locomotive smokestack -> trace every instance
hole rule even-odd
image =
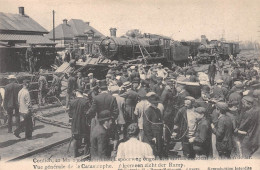
[[[24,7],[19,7],[19,14],[23,16],[25,15],[24,11]]]
[[[116,33],[117,29],[115,28],[110,28],[110,36],[115,37],[116,37]]]
[[[67,25],[67,19],[64,19],[63,22],[64,25]]]

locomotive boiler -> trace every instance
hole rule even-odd
[[[111,60],[124,61],[139,59],[143,59],[150,63],[155,63],[160,62],[165,65],[169,65],[173,62],[188,62],[189,48],[172,42],[171,38],[163,36],[157,35],[151,35],[143,37],[107,37],[102,40],[100,44],[100,51],[103,56]]]

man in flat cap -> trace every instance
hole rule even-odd
[[[12,121],[13,115],[15,116],[16,120],[17,127],[20,122],[19,107],[18,98],[18,94],[21,88],[21,86],[15,82],[17,81],[15,76],[13,75],[9,75],[8,78],[9,82],[10,83],[5,86],[4,102],[3,105],[5,110],[7,111],[8,117],[8,133],[12,133]],[[16,113],[13,113],[14,112]]]
[[[89,100],[83,96],[83,89],[79,88],[76,92],[76,98],[72,101],[71,102],[69,106],[69,111],[68,113],[70,118],[72,119],[71,124],[72,139],[73,153],[74,157],[78,157],[79,156],[79,152],[78,149],[80,148],[82,139],[84,139],[85,144],[85,148],[84,148],[87,154],[88,147],[90,147],[90,141],[89,137],[90,133],[90,125],[89,127],[90,122],[90,118],[88,117],[87,116],[87,112],[90,106]]]
[[[163,77],[157,77],[157,84],[154,85],[152,91],[156,93],[160,98],[161,96],[163,91],[165,87],[166,86],[162,83],[163,81]]]
[[[216,81],[216,85],[214,86],[213,87],[211,97],[219,101],[225,101],[225,99],[228,93],[228,90],[224,87],[222,86],[223,80],[219,79]]]
[[[228,110],[228,106],[226,103],[222,102],[218,102],[216,105],[216,112],[220,114],[219,115],[216,125],[216,126],[212,123],[211,125],[213,133],[216,135],[216,147],[220,158],[225,159],[229,159],[230,157],[233,146],[233,134],[234,130],[232,122],[230,117],[226,115],[226,113]]]
[[[202,158],[200,159],[207,158],[208,158],[212,152],[211,141],[211,129],[209,120],[207,116],[206,109],[202,107],[199,107],[195,109],[195,113],[196,112],[200,114],[200,117],[197,118],[197,127],[195,132],[194,137],[190,138],[189,141],[189,142],[193,144],[193,150],[195,151],[196,157],[197,158]]]
[[[157,108],[158,104],[160,101],[159,97],[156,93],[152,92],[148,92],[146,96],[147,97],[149,102],[150,102],[150,105],[146,110],[143,117],[144,140],[144,141],[151,145],[152,149],[153,147],[153,152],[156,157],[162,158],[163,150],[163,142],[162,138],[163,130],[163,124],[160,110]]]
[[[138,139],[139,129],[137,124],[135,123],[131,123],[127,128],[127,133],[129,140],[120,144],[118,148],[118,150],[116,159],[117,161],[120,157],[121,159],[128,158],[154,158],[153,151],[150,145],[139,140]]]
[[[19,138],[21,137],[19,135],[24,129],[25,133],[25,139],[31,140],[30,139],[32,138],[33,124],[32,119],[31,104],[31,100],[30,95],[28,90],[29,86],[29,80],[24,80],[23,83],[23,88],[19,91],[18,95],[19,111],[21,115],[22,115],[24,120],[20,122],[19,126],[18,126],[14,132],[14,135]]]
[[[242,91],[243,93],[243,84],[241,84],[243,83],[239,84],[234,87],[234,91],[230,93],[229,97],[228,98],[228,103],[232,103],[235,102],[240,104],[237,105],[241,106],[241,101],[243,96]],[[239,109],[241,109],[240,106]]]
[[[113,118],[110,111],[108,110],[104,110],[99,113],[99,117],[98,118],[99,124],[96,125],[91,133],[91,160],[109,160],[111,156],[111,152],[112,150],[109,144],[110,144],[110,140],[109,139],[110,135],[109,134],[109,130],[111,127],[113,122]]]

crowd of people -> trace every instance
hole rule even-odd
[[[260,89],[259,74],[255,68],[249,66],[242,72],[238,64],[234,66],[235,61],[222,61],[223,65],[211,63],[206,71],[208,75],[209,84],[200,84],[199,76],[192,65],[184,68],[174,65],[170,69],[159,63],[146,66],[140,64],[134,65],[125,65],[121,68],[114,66],[108,72],[105,80],[96,80],[91,72],[85,78],[78,72],[76,78],[71,72],[68,80],[67,99],[67,105],[72,124],[72,129],[74,156],[79,156],[79,148],[84,137],[85,154],[90,153],[92,160],[117,158],[144,157],[167,158],[171,152],[182,150],[185,158],[191,159],[200,158],[223,158],[240,157],[248,158],[258,154],[259,140],[259,109]],[[188,88],[185,83],[177,81],[179,76],[185,76],[189,82],[197,82],[201,88],[199,96],[196,89]],[[178,149],[174,148],[177,142],[181,142],[182,147]],[[70,98],[76,90],[76,98],[71,102]],[[227,64],[232,65],[233,70],[226,68]]]
[[[148,65],[137,64],[133,65],[125,65],[121,67],[114,65],[108,71],[105,80],[97,80],[91,72],[86,76],[80,72],[70,72],[67,79],[66,106],[71,124],[73,156],[77,157],[81,155],[80,150],[84,146],[84,155],[90,154],[92,160],[107,160],[123,158],[154,158],[163,159],[178,151],[182,151],[184,157],[188,159],[232,158],[236,157],[247,158],[259,156],[259,149],[260,88],[259,73],[256,68],[260,66],[257,60],[253,60],[253,65],[247,63],[243,71],[235,61],[222,61],[212,62],[206,71],[208,75],[208,83],[201,84],[199,75],[194,67],[194,63],[187,67],[180,67],[174,64],[171,68],[165,67],[160,63]],[[26,138],[31,140],[32,134],[32,120],[30,96],[28,90],[29,82],[24,80],[22,90],[15,81],[15,77],[9,76],[10,83],[5,88],[3,107],[8,113],[8,132],[12,133],[12,115],[16,116],[18,122],[18,127],[14,132],[15,136],[20,137],[21,129],[25,128]],[[43,95],[47,95],[47,80],[40,71],[38,98],[40,106],[45,103]],[[52,83],[52,91],[58,98],[61,90],[60,74],[54,76]],[[200,88],[190,88],[182,81],[178,81],[180,76],[185,77],[188,82],[197,82]],[[19,112],[24,118],[23,122],[19,121]],[[181,142],[181,148],[176,148],[177,142]],[[232,65],[228,69],[227,65]]]

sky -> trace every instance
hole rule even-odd
[[[49,31],[52,29],[52,10],[55,10],[55,25],[61,24],[63,19],[81,19],[85,21],[89,21],[91,25],[105,35],[110,36],[109,29],[113,27],[117,28],[117,35],[121,35],[125,34],[127,30],[134,29],[138,29],[143,33],[150,33],[159,34],[172,37],[175,40],[193,40],[198,38],[202,35],[206,35],[209,40],[214,39],[219,39],[224,35],[225,39],[229,41],[244,41],[251,40],[260,42],[260,0],[0,0],[0,12],[13,13],[18,13],[18,7],[21,6],[25,7],[25,13],[36,21]]]

